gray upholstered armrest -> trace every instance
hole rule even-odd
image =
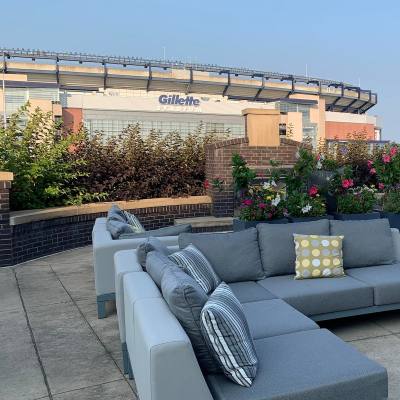
[[[129,355],[141,366],[134,371],[135,380],[138,390],[140,400],[177,400],[181,399],[200,400],[212,400],[212,396],[209,390],[194,354],[190,340],[177,320],[172,314],[162,298],[141,299],[135,303],[135,316],[134,323],[135,337],[134,354]]]
[[[394,246],[395,258],[396,262],[399,262],[400,264],[400,233],[398,229],[396,228],[391,228],[393,241]]]

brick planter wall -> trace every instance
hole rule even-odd
[[[212,214],[217,217],[228,216],[233,216],[235,203],[235,196],[233,184],[231,160],[234,153],[240,154],[247,162],[249,167],[254,169],[263,174],[270,166],[270,160],[274,160],[280,163],[280,167],[293,167],[296,161],[296,154],[298,150],[304,144],[284,138],[280,139],[280,146],[274,147],[261,147],[249,146],[248,138],[236,138],[208,145],[206,149],[206,177],[210,182],[217,177],[224,180],[223,191],[211,187],[208,192],[212,199],[213,207]]]
[[[11,185],[12,175],[6,175],[0,172],[0,266],[10,265],[12,261],[12,242],[10,222],[9,192]]]

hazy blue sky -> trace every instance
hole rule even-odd
[[[202,1],[102,0],[31,0],[2,2],[2,20],[0,26],[0,46],[19,47],[63,51],[91,52],[109,55],[126,55],[161,58],[165,46],[167,58],[232,66],[237,66],[304,75],[307,63],[309,75],[323,78],[346,81],[377,92],[379,104],[370,110],[370,114],[377,114],[384,129],[384,138],[400,140],[399,113],[400,79],[400,2],[391,0],[372,1],[340,0],[327,2],[322,0],[252,1]]]

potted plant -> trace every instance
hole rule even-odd
[[[383,199],[381,217],[389,219],[390,227],[400,229],[400,190],[395,190],[385,193]]]
[[[342,182],[343,191],[337,195],[337,212],[333,214],[335,219],[344,220],[353,220],[376,219],[380,218],[380,213],[373,211],[376,201],[375,194],[377,190],[373,187],[369,187],[365,185],[358,187],[354,187],[353,179],[344,179]]]
[[[289,217],[288,217],[290,222],[297,222],[310,221],[329,218],[326,211],[326,206],[324,198],[320,196],[318,187],[314,185],[306,192],[293,192],[287,199],[287,210]]]
[[[255,226],[260,223],[288,223],[288,219],[284,217],[286,213],[284,194],[274,179],[272,179],[260,185],[254,185],[249,187],[247,194],[242,201],[239,210],[239,217],[233,219],[233,227],[234,231],[243,230]]]

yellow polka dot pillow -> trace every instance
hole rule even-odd
[[[295,249],[296,255],[296,261],[295,268],[296,272],[295,279],[299,279],[340,277],[345,275],[343,267],[343,258],[342,245],[344,236],[301,235],[299,234],[294,234]]]

